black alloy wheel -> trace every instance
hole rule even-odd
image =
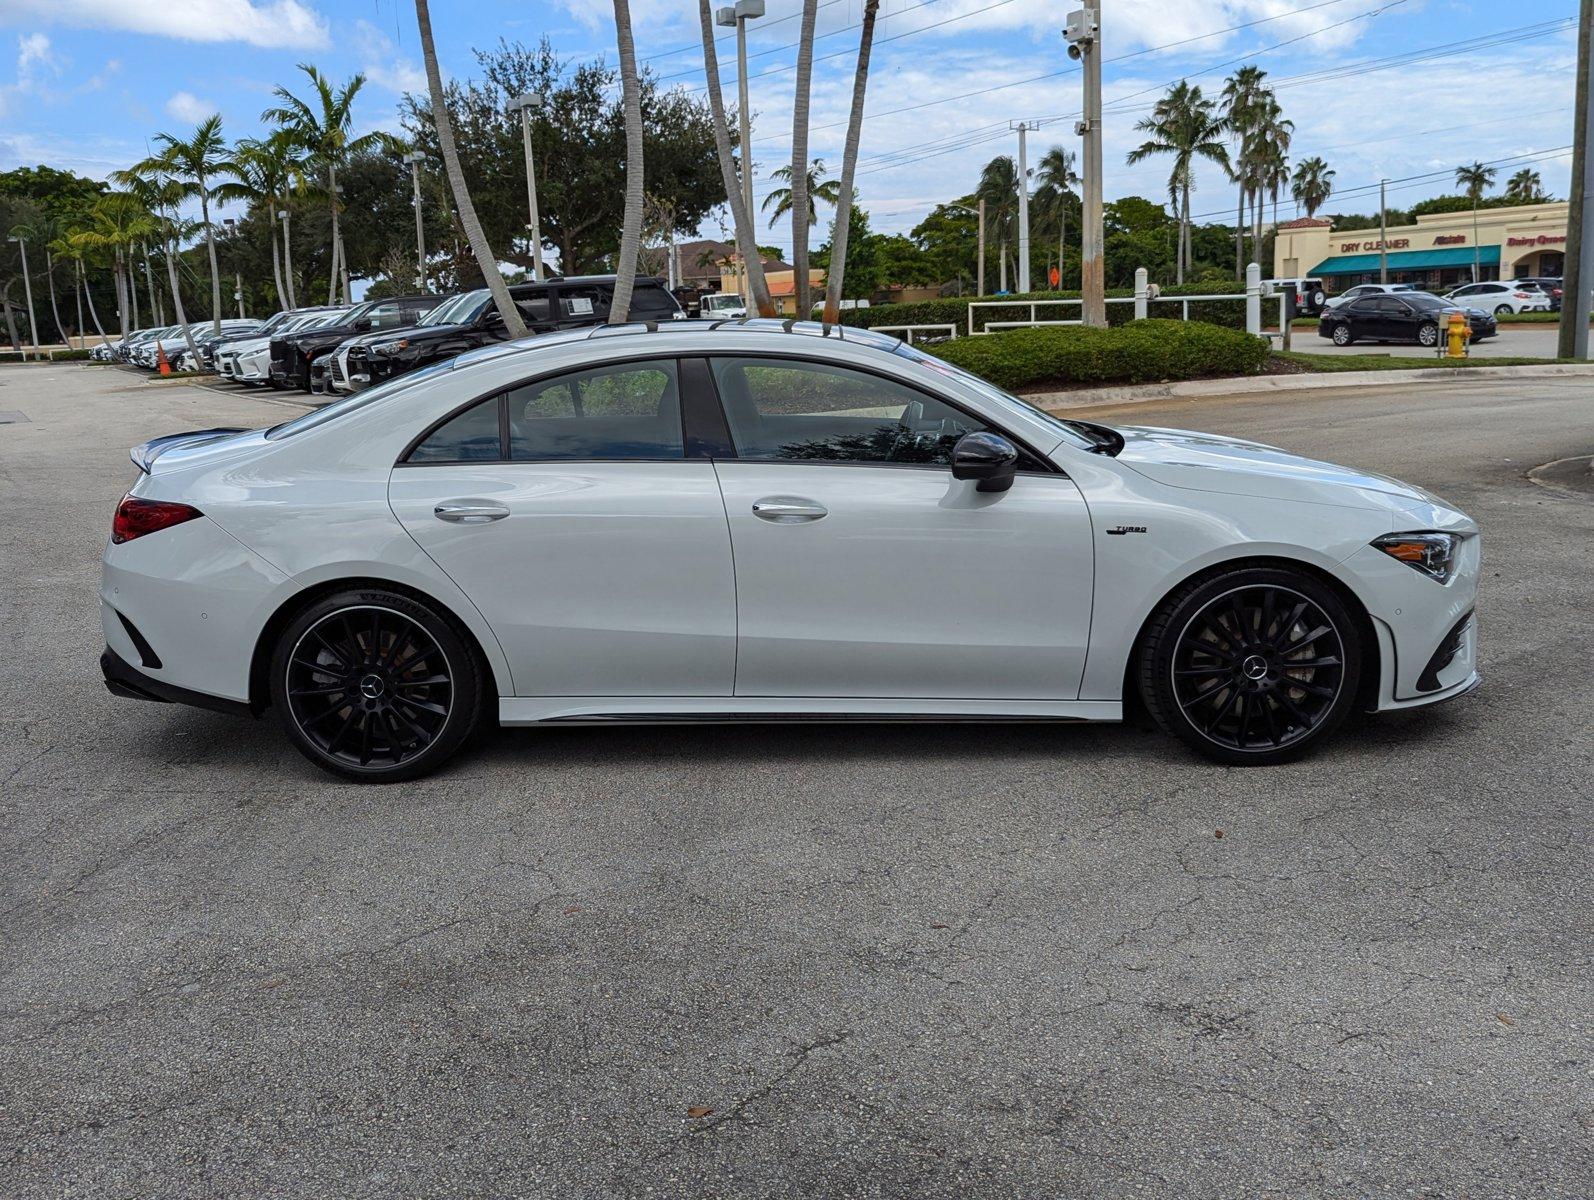
[[[480,671],[470,648],[449,622],[416,600],[377,589],[327,596],[292,621],[278,645],[272,671],[273,701],[295,745],[318,765],[350,778],[379,783],[415,778],[439,765],[467,739],[483,706]]]
[[[1141,654],[1141,683],[1147,705],[1159,724],[1208,756],[1232,764],[1256,765],[1292,759],[1338,727],[1352,709],[1360,680],[1361,648],[1355,624],[1336,593],[1306,574],[1278,568],[1252,568],[1229,572],[1175,593],[1154,618]]]

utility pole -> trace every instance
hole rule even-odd
[[[1563,268],[1563,303],[1558,332],[1558,357],[1582,359],[1588,358],[1589,338],[1590,292],[1594,282],[1594,206],[1589,203],[1594,187],[1594,153],[1590,153],[1590,140],[1594,135],[1594,87],[1590,87],[1594,61],[1591,45],[1594,41],[1594,0],[1582,0],[1580,5],[1573,152],[1569,190],[1569,210],[1565,260]]]
[[[1039,125],[1020,121],[1009,125],[1018,132],[1018,271],[1017,290],[1021,294],[1031,291],[1030,268],[1030,228],[1026,132],[1031,129],[1038,129]]]
[[[23,272],[28,313],[30,336],[36,361],[42,357],[38,334],[38,329],[35,317],[33,296],[31,290],[31,281],[26,258],[26,240],[19,235],[9,236],[8,240],[18,244]]]
[[[750,222],[755,222],[752,189],[751,130],[746,41],[746,27],[749,20],[763,18],[766,10],[765,0],[738,0],[734,5],[718,8],[715,19],[718,26],[735,27],[737,40],[739,137],[741,156],[741,179],[744,208]],[[749,300],[750,277],[748,264],[741,263],[741,294],[745,302]]]
[[[1380,179],[1380,284],[1387,284],[1387,220],[1386,191],[1387,179]]]
[[[413,196],[412,201],[415,218],[417,257],[416,287],[419,292],[427,291],[425,264],[425,243],[420,171],[420,165],[425,157],[420,151],[416,150],[406,154],[403,160],[411,166]]]
[[[1083,119],[1076,124],[1076,132],[1083,137],[1082,174],[1082,322],[1087,325],[1102,327],[1107,325],[1104,288],[1104,239],[1103,222],[1101,70],[1100,53],[1100,0],[1096,0],[1096,6],[1079,9],[1068,14],[1065,35],[1069,43],[1068,56],[1083,63]]]
[[[976,294],[983,297],[986,293],[985,286],[986,238],[986,200],[982,197],[978,202],[978,249]]]
[[[285,263],[284,276],[287,293],[287,299],[289,310],[297,309],[291,257],[290,212],[285,208],[278,211],[277,216],[282,221],[284,242],[284,259]]]
[[[542,108],[546,98],[538,93],[527,93],[510,100],[510,111],[518,111],[521,118],[528,199],[529,222],[527,227],[532,245],[533,265],[533,280],[541,283],[544,279],[539,212],[535,176],[531,125],[533,112]],[[416,182],[417,220],[419,230],[419,190]]]

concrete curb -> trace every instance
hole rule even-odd
[[[1023,398],[1046,411],[1138,403],[1169,399],[1211,397],[1356,387],[1408,384],[1452,383],[1468,379],[1517,379],[1568,376],[1594,379],[1594,362],[1587,364],[1546,364],[1542,366],[1516,366],[1357,371],[1277,375],[1112,386],[1075,391],[1029,394]]]

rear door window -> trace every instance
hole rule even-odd
[[[677,365],[674,360],[649,360],[586,370],[513,388],[506,393],[511,459],[515,461],[661,459],[685,459]]]

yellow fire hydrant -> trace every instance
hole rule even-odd
[[[1457,311],[1449,314],[1446,331],[1446,356],[1450,358],[1461,358],[1467,356],[1470,337],[1470,327],[1465,313]]]

